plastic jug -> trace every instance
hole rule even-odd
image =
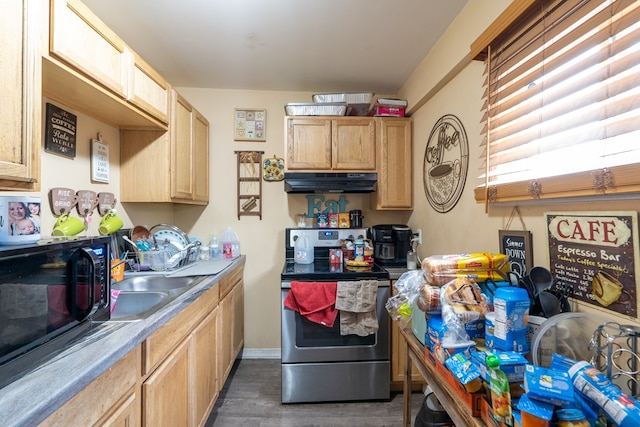
[[[238,236],[235,232],[231,227],[227,227],[227,228],[222,235],[222,252],[223,258],[227,259],[231,259],[236,257],[240,255],[240,244]]]
[[[305,235],[303,234],[296,239],[294,247],[294,259],[295,263],[302,264],[310,264],[314,262],[314,248],[310,245],[309,241]]]

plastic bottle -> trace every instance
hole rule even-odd
[[[355,240],[354,245],[354,260],[356,261],[360,261],[360,262],[364,261],[364,240],[362,235],[359,235],[357,239]]]
[[[208,261],[210,258],[210,250],[208,246],[200,246],[199,251],[198,259],[201,261]]]
[[[581,395],[601,408],[611,419],[618,427],[635,427],[640,425],[640,411],[637,400],[625,394],[619,389],[601,372],[585,361],[580,361],[569,368],[569,374],[573,382],[574,388]]]
[[[510,426],[513,426],[513,421],[511,407],[510,384],[506,375],[500,368],[501,361],[498,356],[491,354],[486,357],[485,362],[489,370],[489,375],[490,379],[489,384],[494,419]]]
[[[310,244],[307,237],[303,234],[297,238],[295,242],[294,249],[295,253],[294,258],[295,263],[302,264],[310,264],[314,262],[314,248]]]
[[[221,239],[222,243],[223,251],[222,249],[223,258],[227,259],[231,259],[236,257],[240,255],[240,244],[239,239],[237,235],[231,227],[227,227],[223,234]]]
[[[216,259],[221,258],[222,255],[220,249],[217,236],[218,235],[214,234],[209,245],[210,253],[210,259]]]

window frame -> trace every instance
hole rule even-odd
[[[603,195],[628,195],[630,199],[634,193],[640,193],[640,163],[629,164],[550,177],[539,178],[528,181],[515,182],[493,185],[480,184],[474,188],[474,196],[478,203],[520,202],[530,200],[550,200],[577,197],[597,198]],[[470,53],[473,60],[483,61],[487,60],[491,44],[510,30],[513,25],[532,11],[532,9],[540,7],[541,0],[518,0],[511,3],[503,12],[470,46]],[[485,154],[484,164],[488,165],[489,160],[488,145],[488,123],[482,138],[481,147]],[[488,120],[488,115],[483,119]]]

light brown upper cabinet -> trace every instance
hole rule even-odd
[[[170,87],[166,80],[160,75],[138,55],[127,48],[127,52],[131,60],[129,71],[128,92],[128,100],[135,105],[153,116],[164,123],[167,123],[169,119]]]
[[[371,198],[373,207],[377,210],[413,210],[412,143],[412,124],[411,119],[391,118],[376,118],[377,152],[377,170],[378,174],[377,191]]]
[[[170,132],[156,131],[122,130],[121,135],[120,157],[121,186],[120,201],[125,202],[167,202],[204,205],[208,204],[209,198],[209,121],[172,88]]]
[[[364,117],[285,117],[286,146],[286,160],[285,164],[286,170],[297,171],[375,171],[376,167],[375,152],[375,123],[372,118]]]
[[[372,208],[378,210],[413,210],[412,141],[412,122],[410,118],[362,117],[285,117],[285,128],[286,140],[285,144],[286,160],[285,168],[289,171],[335,171],[376,171],[378,176],[376,191],[371,197]]]
[[[40,191],[41,117],[41,70],[40,47],[40,25],[42,20],[39,6],[31,1],[0,0],[0,6],[2,10],[3,22],[0,26],[0,63],[2,67],[0,78],[0,190]]]
[[[166,129],[169,118],[169,84],[134,52],[80,0],[48,0],[49,20],[43,23],[48,26],[48,51],[43,53],[43,89],[45,95],[62,103],[91,115],[120,128],[153,129]]]
[[[180,200],[188,202],[207,204],[209,199],[209,176],[208,172],[209,150],[209,123],[189,102],[176,91],[172,89],[172,107],[170,128],[172,141],[171,148],[172,167],[171,172],[171,196],[173,200]]]

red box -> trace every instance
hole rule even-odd
[[[373,109],[373,115],[376,116],[402,117],[405,117],[405,108],[381,105],[376,105]]]
[[[425,347],[425,358],[427,362],[433,366],[438,376],[444,380],[450,390],[453,390],[458,397],[471,412],[474,417],[481,417],[481,404],[484,394],[479,392],[473,393],[469,393],[465,388],[463,384],[442,364],[430,353],[429,349]]]

